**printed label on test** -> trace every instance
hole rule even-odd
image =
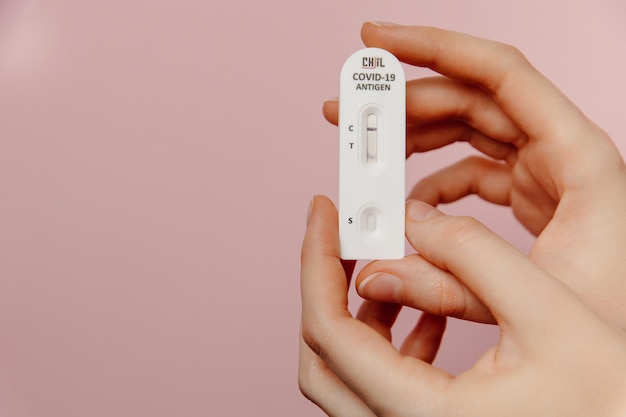
[[[350,56],[342,68],[340,79],[339,130],[340,134],[339,145],[339,226],[341,255],[342,259],[398,259],[404,257],[405,165],[406,105],[404,72],[399,61],[391,53],[379,48],[365,48]]]

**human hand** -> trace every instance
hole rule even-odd
[[[467,141],[487,157],[472,157],[446,168],[419,182],[408,197],[434,205],[455,201],[469,194],[475,194],[492,203],[510,205],[514,214],[524,226],[538,237],[529,255],[535,263],[567,284],[593,309],[612,322],[626,329],[626,259],[622,253],[622,242],[626,232],[626,171],[622,158],[609,137],[593,123],[550,82],[533,67],[519,51],[507,45],[433,28],[394,26],[366,23],[362,29],[362,38],[367,46],[385,48],[405,63],[432,68],[443,76],[410,81],[407,85],[407,153],[428,151],[458,141]],[[409,286],[415,284],[409,258],[405,263],[376,263],[371,266],[382,271],[389,269]],[[481,304],[471,301],[472,308],[463,312],[464,317],[481,321],[492,321]],[[330,101],[324,104],[324,114],[329,121],[337,123],[337,101]],[[381,301],[395,301],[370,291],[365,297]]]
[[[393,312],[379,303],[364,304],[356,319],[349,314],[347,303],[347,291],[353,264],[343,264],[339,257],[337,214],[331,202],[323,197],[316,197],[312,203],[302,250],[301,286],[302,290],[302,343],[299,381],[302,392],[332,417],[372,416],[482,416],[624,416],[626,410],[626,334],[588,308],[576,294],[545,270],[473,219],[446,216],[429,205],[414,200],[407,203],[406,233],[409,241],[420,254],[422,272],[431,277],[442,275],[454,277],[486,306],[500,326],[501,336],[498,345],[484,354],[471,369],[456,377],[430,365],[442,334],[443,323],[429,313],[408,337],[399,352],[388,340]],[[420,293],[415,293],[408,305],[419,304]],[[424,310],[437,314],[436,305]]]

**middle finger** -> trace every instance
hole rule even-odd
[[[432,77],[418,79],[407,82],[407,124],[420,126],[445,121],[462,121],[484,135],[501,142],[511,144],[518,148],[526,142],[526,136],[504,112],[500,106],[493,100],[490,94],[479,88],[459,81],[444,77]]]

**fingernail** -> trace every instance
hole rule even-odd
[[[402,285],[401,280],[395,276],[387,273],[379,272],[371,275],[364,279],[359,286],[358,291],[361,296],[369,296],[378,300],[393,301],[397,300],[397,295]]]
[[[369,21],[371,22],[367,22],[376,26],[383,27],[401,27],[402,25],[395,23],[391,22],[377,21]]]
[[[311,200],[308,208],[307,217],[307,225],[308,225],[310,220],[314,204],[315,198],[315,196],[313,196]]]
[[[406,204],[406,213],[409,218],[416,221],[424,221],[437,214],[438,210],[428,204],[415,200],[408,200]]]

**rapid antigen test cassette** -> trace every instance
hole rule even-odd
[[[342,69],[340,79],[339,124],[340,139],[339,144],[339,226],[341,257],[345,259],[398,259],[404,257],[405,195],[405,183],[406,89],[404,72],[399,61],[388,51],[378,48],[365,48],[349,56]]]

